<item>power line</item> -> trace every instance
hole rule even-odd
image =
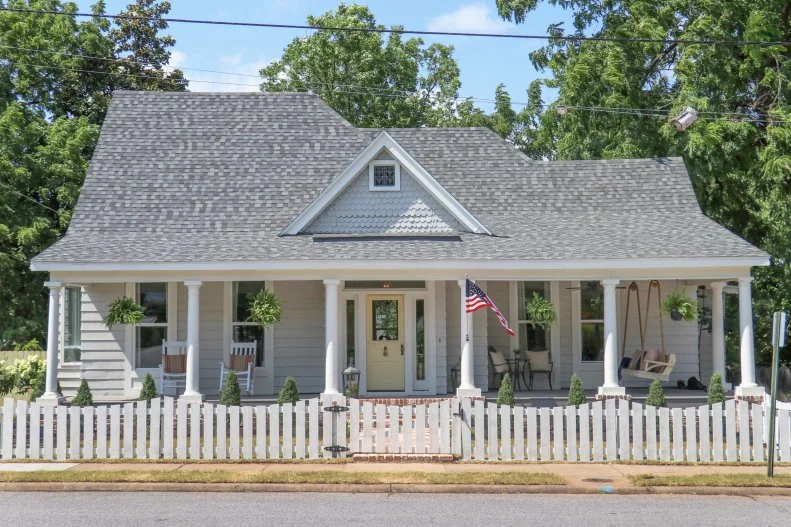
[[[168,23],[181,23],[226,26],[280,29],[313,30],[365,33],[396,34],[405,34],[427,36],[443,36],[535,40],[556,40],[576,42],[588,41],[626,43],[654,43],[684,45],[732,45],[739,46],[754,45],[758,46],[791,45],[791,41],[768,41],[713,39],[675,39],[564,35],[509,34],[503,33],[452,32],[376,27],[350,27],[316,26],[301,24],[285,24],[176,18],[165,17],[159,18],[130,15],[115,15],[47,10],[40,10],[0,7],[0,11],[5,11],[29,14],[56,15],[75,17],[100,18],[115,20],[150,21],[160,21]]]
[[[35,68],[48,68],[66,71],[158,80],[181,81],[249,87],[260,87],[256,84],[183,78],[179,79],[165,79],[156,76],[131,73],[113,72],[20,62],[14,62],[18,65],[27,66]],[[426,95],[418,91],[412,92],[403,91],[387,92],[385,88],[369,87],[350,85],[338,85],[327,83],[307,83],[306,88],[311,89],[323,86],[346,88],[332,91],[341,94],[371,96],[391,98],[408,98]],[[666,110],[642,108],[612,107],[580,106],[557,104],[553,107],[557,112],[561,109],[649,117],[670,117],[670,113]],[[716,121],[724,120],[714,116],[729,116],[730,120],[745,120],[753,122],[769,124],[787,124],[790,120],[768,118],[758,118],[752,115],[738,112],[712,111],[698,111],[701,120]],[[456,102],[463,102],[467,101],[489,103],[494,103],[494,100],[471,97],[459,97],[450,99]],[[529,102],[511,101],[512,105],[527,106]],[[365,90],[382,90],[381,92]]]
[[[0,186],[2,186],[6,188],[12,192],[23,198],[49,210],[57,214],[60,214],[60,212],[22,193],[10,186],[0,182]]]

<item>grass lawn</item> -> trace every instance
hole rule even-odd
[[[164,471],[127,470],[111,471],[47,471],[25,472],[0,472],[0,482],[104,482],[163,483],[231,483],[322,484],[451,484],[494,485],[563,485],[567,482],[561,477],[553,474],[516,472],[490,473],[483,472],[451,473],[406,472],[402,473],[372,472],[316,471],[293,472],[289,471],[261,472],[236,472],[220,470],[197,471],[168,470]]]
[[[700,474],[688,476],[677,476],[633,475],[628,477],[635,486],[644,487],[652,486],[673,487],[693,486],[726,487],[791,487],[791,474],[776,475],[772,479],[763,474]]]

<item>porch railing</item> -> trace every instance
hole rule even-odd
[[[698,462],[762,462],[766,455],[767,410],[761,405],[733,401],[709,406],[667,409],[614,400],[563,408],[502,407],[479,400],[451,399],[426,405],[392,406],[348,399],[338,412],[330,412],[316,399],[281,405],[230,407],[205,403],[186,404],[167,397],[151,401],[81,408],[61,406],[53,408],[5,398],[0,417],[0,459],[80,460],[89,459],[315,459],[359,453],[402,454],[452,454],[461,459],[593,462],[624,460],[646,460]],[[779,409],[777,461],[791,462],[791,409]]]

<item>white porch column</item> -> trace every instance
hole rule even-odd
[[[723,293],[725,282],[711,282],[712,296],[712,310],[711,314],[712,342],[712,360],[713,372],[721,374],[724,386],[726,383],[726,355],[724,325],[724,306]]]
[[[477,397],[481,396],[481,390],[474,385],[474,363],[473,330],[474,325],[472,318],[473,314],[466,314],[466,280],[458,280],[460,291],[460,299],[461,333],[460,337],[461,345],[460,376],[460,385],[457,391],[457,396],[462,397]]]
[[[741,383],[734,392],[737,397],[762,397],[766,391],[756,383],[755,372],[755,363],[751,290],[752,277],[743,277],[738,279],[739,289],[739,307]]]
[[[59,344],[59,316],[60,296],[63,288],[61,282],[49,281],[43,284],[49,288],[48,325],[47,337],[46,374],[45,393],[38,398],[37,402],[42,405],[55,406],[59,404],[59,397],[57,391],[58,356]]]
[[[185,281],[184,283],[188,291],[187,322],[187,351],[185,391],[181,397],[181,399],[198,402],[202,401],[202,395],[199,391],[199,296],[201,281]]]
[[[616,292],[616,287],[620,281],[616,279],[606,279],[601,281],[603,287],[604,313],[604,384],[599,387],[598,394],[605,397],[625,395],[625,388],[618,385],[618,368],[617,325]]]
[[[339,364],[338,360],[339,332],[339,311],[338,304],[340,279],[325,279],[323,282],[325,287],[325,388],[321,395],[333,397],[341,394],[339,387]]]

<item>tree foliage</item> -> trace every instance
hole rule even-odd
[[[219,403],[226,406],[241,406],[241,393],[236,373],[232,369],[228,374],[220,396]]]
[[[567,406],[578,406],[587,402],[587,398],[584,389],[583,383],[580,377],[575,372],[572,376],[568,394]]]
[[[91,406],[93,405],[93,397],[87,381],[86,379],[82,379],[77,392],[71,403],[72,406],[82,407]]]
[[[352,32],[321,28],[307,37],[294,39],[285,49],[282,57],[261,70],[263,91],[312,91],[351,123],[359,127],[476,126],[489,126],[503,137],[511,136],[516,117],[511,108],[510,99],[503,86],[497,88],[495,113],[487,115],[469,100],[459,100],[459,67],[453,55],[454,47],[441,44],[426,45],[421,38],[406,38],[401,33]],[[308,16],[307,23],[314,27],[341,28],[384,28],[367,6],[342,4],[320,16]]]
[[[144,401],[150,401],[158,397],[158,395],[155,382],[151,374],[147,373],[142,386],[140,394],[139,400]]]
[[[299,393],[296,381],[294,377],[290,376],[286,378],[278,396],[278,404],[295,403],[299,401]]]
[[[716,45],[680,44],[678,40],[722,40],[787,41],[791,39],[791,8],[787,2],[738,0],[625,0],[618,2],[587,0],[495,0],[501,17],[521,23],[541,4],[559,6],[573,12],[573,29],[553,23],[547,34],[658,39],[665,42],[611,42],[550,39],[547,45],[530,54],[530,62],[547,76],[533,83],[520,147],[532,157],[554,159],[589,159],[666,156],[683,156],[704,213],[774,256],[771,266],[754,270],[754,306],[758,361],[766,361],[770,353],[771,311],[791,309],[791,162],[790,47],[775,45]],[[668,118],[571,110],[564,114],[556,109],[577,106],[666,110],[671,117],[689,105],[701,113],[701,118],[683,133],[672,127]],[[548,88],[558,99],[548,106],[541,99]]]
[[[722,376],[716,372],[711,376],[708,388],[708,402],[710,406],[717,403],[724,403],[726,400],[726,395],[724,389]]]
[[[651,382],[645,404],[659,408],[660,407],[667,407],[666,400],[661,382],[657,378]]]
[[[120,20],[116,24],[101,18],[78,19],[69,16],[1,11],[0,17],[0,120],[0,287],[0,348],[11,347],[34,339],[44,342],[47,292],[43,285],[45,274],[30,272],[30,260],[64,234],[71,218],[112,92],[118,89],[146,89],[185,90],[186,84],[180,71],[165,71],[174,39],[161,34],[168,26],[161,18],[171,9],[169,2],[157,0],[136,0],[123,12],[132,15],[154,16],[154,20]],[[78,12],[77,4],[58,0],[11,0],[4,3],[9,7],[45,11]],[[99,1],[91,8],[96,15],[105,13],[105,2]]]

